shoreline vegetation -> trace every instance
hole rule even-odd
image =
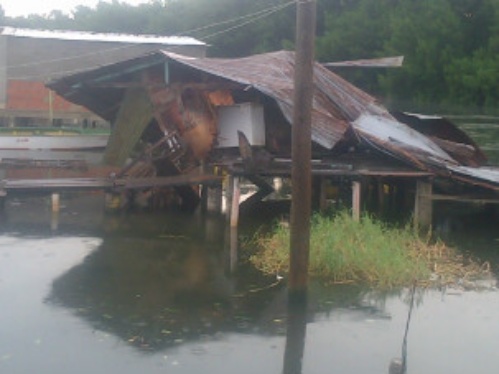
[[[366,285],[375,289],[391,289],[416,284],[423,287],[438,287],[458,285],[471,285],[475,281],[491,276],[488,262],[480,263],[468,256],[462,255],[455,249],[438,240],[431,239],[430,235],[422,236],[411,226],[400,228],[391,227],[366,215],[356,222],[348,211],[343,211],[332,217],[317,215],[313,217],[311,227],[309,266],[309,276],[328,284],[353,284]],[[289,227],[284,224],[277,224],[269,234],[256,236],[252,242],[259,250],[248,259],[258,270],[266,274],[286,275],[289,269]]]

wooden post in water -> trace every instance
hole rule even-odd
[[[414,220],[415,226],[423,230],[431,228],[432,222],[433,207],[432,200],[432,185],[431,181],[425,180],[418,180],[416,184],[415,209],[414,207]]]
[[[326,211],[327,207],[327,189],[329,184],[327,178],[325,177],[321,177],[320,180],[320,188],[319,195],[320,193],[319,200],[319,208],[321,212],[322,212]]]
[[[230,224],[231,228],[237,227],[238,226],[239,216],[239,211],[240,189],[240,182],[239,184],[240,178],[238,177],[233,177],[232,180],[232,200],[230,214]]]
[[[52,193],[51,198],[52,213],[58,213],[60,209],[60,197],[59,193]]]
[[[361,212],[361,202],[362,186],[361,182],[357,181],[353,181],[355,182],[352,182],[352,216],[355,221],[359,221],[360,220]]]
[[[296,51],[295,55],[294,96],[292,135],[292,201],[290,223],[290,270],[288,282],[290,300],[306,299],[308,276],[310,237],[311,200],[311,113],[314,90],[313,79],[315,31],[316,19],[316,0],[297,0]]]
[[[228,224],[226,230],[228,237],[226,235],[226,241],[228,245],[229,253],[229,269],[231,273],[235,272],[237,268],[238,254],[238,231],[239,211],[240,189],[240,178],[236,176],[231,175],[228,180],[226,192],[226,221]]]
[[[377,178],[377,183],[378,203],[378,212],[379,214],[383,214],[385,206],[385,197],[384,182],[381,178]]]

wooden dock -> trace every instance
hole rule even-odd
[[[0,181],[0,191],[3,196],[19,193],[48,193],[70,191],[92,190],[119,191],[135,189],[143,189],[159,187],[172,187],[185,185],[204,184],[220,184],[223,178],[209,173],[202,175],[182,175],[165,177],[145,178],[116,178],[112,177],[90,178],[56,178],[34,179],[5,179]]]

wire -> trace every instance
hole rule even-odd
[[[233,30],[239,28],[275,13],[286,8],[291,5],[296,3],[296,0],[293,0],[283,4],[270,7],[251,14],[241,16],[224,21],[215,23],[205,26],[183,32],[184,34],[193,33],[244,19],[250,19],[242,23],[220,31],[204,36],[205,40],[213,37]],[[143,46],[140,44],[130,44],[123,46],[100,50],[95,52],[91,52],[74,56],[22,64],[0,67],[0,70],[4,70],[25,67],[56,63],[65,61],[76,60],[81,58],[95,55],[99,55],[140,46]],[[73,73],[87,70],[86,68],[63,71],[58,71],[51,74],[37,74],[29,76],[12,77],[11,79],[31,79],[39,77],[50,77],[63,75],[69,73]],[[183,47],[184,46],[168,46],[167,50],[170,50]],[[174,35],[172,36],[177,36],[180,34]]]
[[[267,13],[271,11],[284,9],[288,6],[296,3],[296,0],[289,1],[291,2],[283,4],[264,9],[254,13],[233,18],[228,20],[215,23],[205,26],[185,31],[184,32],[185,34],[189,34],[215,27],[235,22],[244,19],[252,17],[261,15],[263,13]]]
[[[286,8],[291,5],[296,3],[296,1],[293,1],[286,3],[279,6],[276,6],[267,10],[266,12],[238,25],[219,31],[209,35],[205,36],[200,40],[205,40],[218,35],[225,33],[244,26],[250,23],[252,23],[258,20],[266,17],[277,12]]]

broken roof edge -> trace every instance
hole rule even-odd
[[[404,56],[393,56],[395,57],[390,57],[370,59],[349,60],[347,61],[331,62],[323,63],[323,66],[328,67],[351,67],[374,68],[397,68],[402,66],[404,61]]]
[[[395,147],[413,150],[418,150],[421,154],[447,164],[454,165],[460,164],[453,159],[450,155],[428,137],[420,133],[399,121],[375,115],[363,114],[356,120],[352,124],[354,131],[367,134],[385,144],[391,144]]]
[[[61,88],[76,88],[82,86],[82,81],[87,80],[92,82],[97,81],[102,81],[108,78],[116,77],[128,73],[128,67],[136,64],[139,66],[134,69],[139,69],[145,66],[149,66],[163,62],[162,57],[158,50],[143,55],[126,60],[112,63],[96,67],[91,67],[73,74],[68,75],[57,78],[46,83],[47,87],[52,89],[62,96],[66,94]],[[117,72],[120,68],[124,68],[122,72],[118,73]],[[111,74],[114,70],[115,73]]]
[[[103,33],[83,31],[59,30],[47,30],[37,29],[17,28],[3,25],[0,29],[0,35],[5,36],[20,37],[40,39],[50,39],[76,41],[112,42],[134,44],[153,44],[197,46],[208,46],[205,42],[186,36],[165,36],[146,34],[131,34],[109,33]]]

